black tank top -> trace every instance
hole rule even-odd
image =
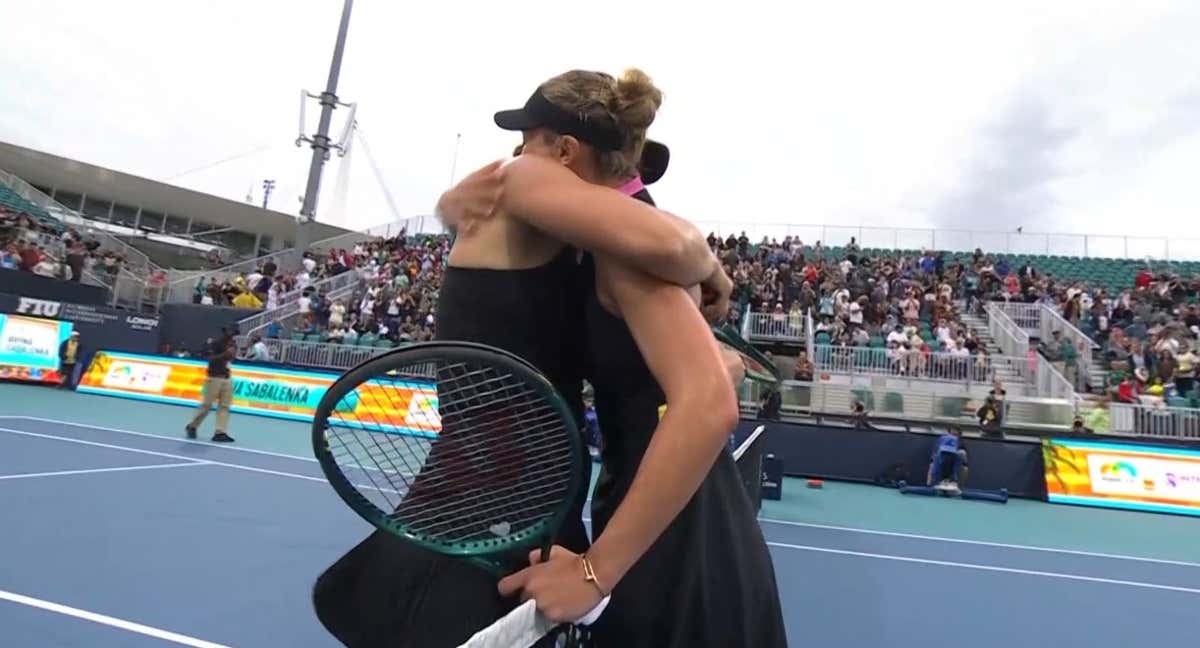
[[[476,269],[451,266],[446,269],[436,308],[436,339],[466,341],[490,345],[513,353],[530,362],[549,378],[569,404],[578,421],[582,422],[581,384],[583,356],[582,348],[583,304],[585,296],[578,291],[581,269],[576,261],[577,251],[567,246],[549,263],[534,268],[513,270]]]
[[[598,648],[670,648],[723,647],[786,648],[787,642],[771,558],[754,511],[730,452],[723,451],[690,501],[615,588],[610,606],[591,630]],[[588,376],[594,387],[596,412],[602,439],[602,466],[592,501],[593,538],[601,534],[631,486],[666,403],[665,395],[645,362],[625,322],[607,311],[597,297],[593,282],[586,304],[586,326],[591,368]],[[671,596],[663,596],[663,583],[671,583]],[[648,202],[648,196],[634,195]]]
[[[349,648],[452,648],[466,641],[472,634],[511,610],[519,600],[499,597],[494,576],[460,559],[436,554],[378,530],[322,573],[313,591],[314,606],[321,621],[330,632]],[[567,248],[544,266],[519,270],[497,270],[450,267],[446,270],[436,309],[437,339],[483,343],[517,354],[534,365],[554,383],[582,423],[581,385],[583,305],[587,292],[580,289],[580,271],[574,249]],[[588,540],[582,519],[586,488],[574,504],[554,541],[576,552],[586,551]],[[586,461],[582,478],[589,483],[591,464]],[[527,554],[523,550],[519,558],[523,564]]]

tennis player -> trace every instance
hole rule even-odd
[[[582,424],[583,301],[592,277],[581,275],[575,246],[598,250],[678,284],[705,282],[727,299],[728,282],[699,231],[685,221],[668,215],[611,188],[588,182],[559,163],[539,157],[522,156],[507,165],[493,164],[468,176],[439,205],[445,211],[463,215],[478,212],[487,215],[459,228],[438,300],[438,338],[481,342],[516,353],[538,367],[571,403]],[[495,578],[473,565],[415,547],[379,531],[346,554],[317,580],[313,602],[324,626],[347,646],[456,646],[512,608],[516,601],[500,596]],[[597,126],[543,100],[534,108],[575,141],[595,135]],[[584,492],[556,541],[581,553],[589,544],[582,519]],[[616,80],[606,77],[615,110]],[[610,125],[602,132],[612,139],[618,132]]]
[[[592,502],[595,542],[584,555],[558,546],[549,560],[501,580],[500,592],[536,599],[539,610],[554,621],[578,620],[610,592],[613,600],[592,630],[596,645],[621,647],[746,646],[773,648],[787,645],[770,555],[731,455],[723,449],[738,416],[735,393],[730,388],[716,342],[698,309],[695,293],[652,276],[597,247],[585,312],[591,381],[604,434],[603,467]],[[524,108],[497,114],[498,125],[523,132],[523,159],[535,157],[550,161],[592,183],[619,187],[631,175],[662,97],[645,73],[629,69],[615,85],[604,73],[573,71],[545,82]],[[582,118],[589,128],[568,131],[543,116],[545,103]]]

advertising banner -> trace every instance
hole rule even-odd
[[[1043,442],[1047,495],[1051,502],[1200,516],[1200,450],[1138,445],[1122,443],[1048,439]]]
[[[64,302],[0,293],[0,312],[27,316],[49,318],[70,322],[81,335],[81,344],[89,352],[99,349],[117,349],[130,352],[153,353],[159,349],[160,318],[156,315],[139,313],[101,306]]]
[[[78,392],[137,399],[154,402],[196,406],[201,402],[206,377],[207,361],[103,351],[96,354],[77,387]],[[311,422],[321,398],[337,378],[337,374],[233,363],[231,371],[234,412]],[[359,425],[366,429],[433,437],[440,429],[436,388],[432,383],[416,381],[389,381],[386,388],[369,382],[342,399],[342,406],[338,411],[338,419],[346,425]]]
[[[61,382],[59,351],[60,345],[71,335],[72,323],[53,320],[0,314],[0,379],[55,383]]]

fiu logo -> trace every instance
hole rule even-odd
[[[61,309],[61,303],[53,301],[34,299],[32,298],[20,297],[17,309],[18,313],[51,318],[57,317]]]

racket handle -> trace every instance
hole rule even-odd
[[[537,611],[535,600],[528,600],[494,623],[478,632],[458,648],[528,648],[557,627]],[[575,625],[590,625],[598,619],[606,608],[611,597],[606,597],[590,611],[577,621]]]

